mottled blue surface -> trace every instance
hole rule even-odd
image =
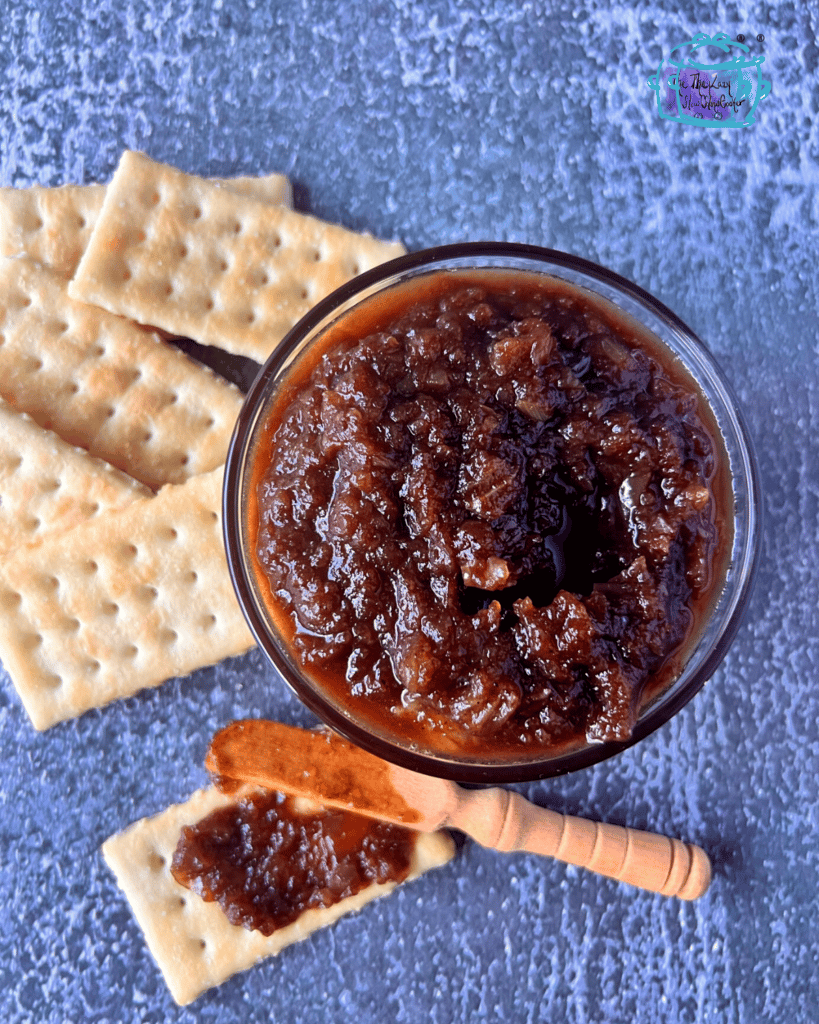
[[[600,261],[656,294],[708,341],[741,398],[757,446],[766,498],[766,544],[755,597],[730,655],[709,685],[675,720],[621,758],[566,779],[527,787],[528,794],[555,808],[685,836],[705,846],[717,876],[708,895],[694,905],[665,900],[532,857],[496,855],[468,843],[453,864],[199,999],[189,1010],[176,1010],[97,849],[110,832],[181,799],[205,780],[200,764],[211,732],[232,718],[259,710],[304,725],[311,717],[271,676],[257,652],[38,734],[30,728],[7,676],[0,670],[0,1018],[5,1022],[155,1021],[408,1022],[813,1022],[819,1020],[819,899],[819,573],[819,372],[819,89],[816,3],[631,3],[381,2],[345,6],[332,0],[178,2],[1,0],[0,22],[0,184],[106,181],[125,146],[206,175],[286,171],[296,182],[299,205],[324,217],[417,247],[471,237],[542,243]],[[745,33],[774,86],[750,129],[708,130],[660,120],[648,81],[664,53],[696,31]]]

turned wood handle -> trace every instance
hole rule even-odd
[[[688,900],[696,899],[705,893],[711,881],[711,867],[707,854],[698,846],[655,834],[621,826],[595,822],[559,813],[534,805],[515,792],[495,788],[485,790],[461,791],[455,808],[446,823],[466,833],[483,845],[503,851],[524,851],[548,856],[651,891]]]

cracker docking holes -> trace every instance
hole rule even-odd
[[[176,1003],[187,1004],[204,992],[264,959],[280,954],[285,948],[396,889],[396,882],[373,883],[336,903],[304,910],[295,921],[266,935],[231,923],[218,903],[206,901],[176,881],[170,869],[182,827],[198,823],[211,812],[230,805],[253,790],[245,789],[228,797],[213,787],[199,791],[182,804],[174,805],[152,818],[142,819],[106,841],[102,852],[129,904]],[[407,882],[448,862],[454,854],[454,843],[446,832],[416,833]]]
[[[154,162],[141,154],[126,151],[106,192],[104,203],[68,293],[72,298],[233,353],[264,362],[289,329],[317,302],[355,275],[406,252],[400,242],[385,243],[285,208],[238,196],[215,184]]]
[[[242,396],[238,389],[167,342],[174,334],[263,361],[284,332],[319,298],[356,273],[404,251],[398,243],[384,243],[292,211],[292,189],[285,175],[206,181],[126,151],[110,185],[0,190],[0,551],[0,657],[37,729],[248,649],[253,644],[231,588],[219,527],[222,467]]]

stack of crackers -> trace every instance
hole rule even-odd
[[[168,337],[181,336],[262,362],[308,308],[350,277],[404,252],[402,245],[375,240],[293,211],[290,183],[282,176],[207,181],[126,151],[110,185],[0,190],[0,656],[35,727],[43,729],[87,710],[248,649],[253,644],[232,590],[224,555],[220,526],[222,468],[242,397],[238,389],[182,352]]]
[[[206,181],[126,151],[110,185],[0,190],[0,658],[38,730],[247,649],[253,643],[233,593],[224,555],[220,523],[223,464],[242,398],[240,391],[170,343],[180,335],[262,363],[288,330],[312,306],[344,281],[404,251],[400,244],[380,242],[292,211],[291,185],[283,176]],[[103,848],[177,1002],[188,1003],[202,991],[391,890],[395,884],[373,885],[331,907],[311,910],[269,937],[230,924],[220,908],[178,885],[169,869],[181,828],[241,795],[228,797],[211,787],[109,839]],[[418,836],[410,878],[448,861],[454,849],[446,834]]]

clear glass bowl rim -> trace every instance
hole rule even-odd
[[[354,743],[384,759],[422,773],[474,784],[519,782],[556,776],[594,765],[639,742],[673,717],[702,687],[722,661],[738,629],[751,592],[761,541],[761,500],[758,471],[751,441],[733,390],[707,347],[680,318],[646,291],[616,273],[580,257],[539,246],[505,242],[466,242],[417,251],[387,262],[345,283],[310,310],[275,348],[250,387],[236,423],[227,457],[223,494],[223,529],[229,572],[246,621],[263,652],[297,696],[318,718]],[[279,641],[257,589],[245,541],[243,495],[254,441],[264,412],[294,353],[322,334],[338,310],[342,316],[362,296],[430,271],[488,268],[529,270],[566,280],[603,297],[644,323],[653,316],[676,340],[676,348],[650,324],[646,324],[681,361],[700,386],[718,422],[729,457],[734,498],[734,544],[724,589],[704,634],[677,679],[643,709],[629,741],[589,744],[576,749],[526,759],[497,761],[453,757],[403,746],[343,714],[295,664]]]

